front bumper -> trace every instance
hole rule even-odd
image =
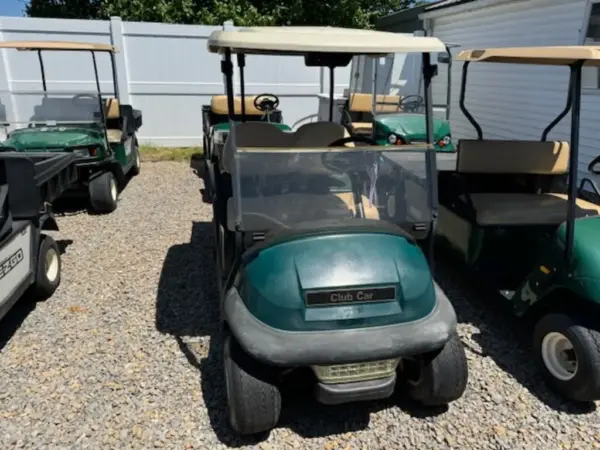
[[[379,400],[390,397],[394,393],[396,382],[396,373],[388,377],[374,380],[334,384],[318,383],[315,388],[315,398],[321,403],[329,405],[335,405],[349,402]]]
[[[266,364],[283,367],[303,367],[313,365],[327,365],[344,364],[414,356],[431,352],[444,346],[456,329],[456,315],[450,301],[435,282],[436,306],[429,315],[417,321],[378,327],[328,331],[292,332],[275,329],[256,319],[249,311],[235,288],[229,289],[224,302],[224,317],[233,335],[244,350],[254,358]]]

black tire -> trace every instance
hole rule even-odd
[[[542,317],[536,324],[533,335],[533,348],[538,366],[552,388],[567,399],[583,402],[600,400],[600,332],[587,327],[575,318],[565,314],[549,314]],[[558,334],[566,338],[573,348],[562,352],[571,366],[570,379],[561,379],[554,375],[545,361],[551,357],[548,353],[553,336],[562,339]],[[552,361],[547,363],[552,367]],[[546,338],[547,343],[543,344]]]
[[[91,205],[94,211],[98,213],[109,213],[113,211],[117,208],[118,194],[118,184],[113,172],[105,172],[100,175],[92,179],[89,183],[89,193]]]
[[[141,168],[141,159],[139,149],[139,144],[134,134],[132,137],[133,141],[131,145],[133,146],[132,151],[134,160],[133,164],[130,169],[130,174],[135,176],[139,175]]]
[[[409,396],[420,403],[429,406],[438,406],[445,405],[460,398],[465,391],[468,381],[468,367],[464,347],[459,337],[455,333],[442,349],[405,363],[405,384]]]
[[[278,422],[281,410],[281,395],[279,389],[273,382],[273,378],[268,369],[245,354],[229,333],[226,333],[223,345],[223,358],[229,417],[229,421],[233,429],[241,435],[252,435],[270,431]]]
[[[35,280],[30,290],[32,297],[36,300],[45,300],[53,295],[60,283],[61,277],[61,261],[60,250],[54,239],[47,235],[41,234],[40,243],[38,249],[38,257],[36,267]]]

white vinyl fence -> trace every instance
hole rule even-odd
[[[185,146],[202,145],[201,106],[209,103],[211,95],[224,94],[223,77],[220,71],[220,56],[207,52],[207,39],[212,31],[221,27],[130,22],[123,22],[118,16],[105,21],[0,17],[0,41],[19,40],[52,40],[107,43],[115,45],[121,50],[116,57],[119,91],[123,103],[129,103],[143,112],[143,126],[139,132],[140,143],[161,146]],[[283,112],[286,123],[292,124],[318,111],[318,94],[327,91],[329,84],[326,71],[305,67],[302,57],[262,56],[248,56],[245,70],[246,94],[272,93],[280,97],[280,108]],[[39,98],[42,86],[37,53],[0,49],[0,111],[4,107],[8,122],[27,121],[32,110],[23,96]],[[48,90],[74,93],[96,91],[91,55],[80,52],[43,52],[43,57]],[[110,95],[113,91],[110,60],[107,54],[97,54],[102,92]],[[349,86],[350,67],[336,69],[336,93],[340,94]],[[226,23],[223,28],[233,28],[232,24]]]

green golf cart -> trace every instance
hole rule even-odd
[[[382,94],[374,95],[370,93],[352,92],[352,88],[342,110],[342,124],[348,129],[351,134],[358,134],[372,137],[380,145],[402,145],[426,142],[426,125],[423,96],[415,94],[404,96],[389,94]],[[450,123],[449,119],[450,113],[452,61],[450,49],[459,46],[452,44],[445,44],[445,52],[438,53],[438,62],[447,65],[447,92],[445,105],[433,105],[434,108],[443,107],[445,111],[445,119],[434,117],[433,121],[434,149],[439,152],[450,153],[456,150],[452,140]],[[377,78],[377,58],[367,58],[372,64],[371,74]],[[375,93],[377,84],[373,82],[371,89]],[[351,87],[359,88],[356,84],[351,83]],[[393,73],[390,69],[389,76]]]
[[[445,48],[437,38],[407,38],[391,33],[323,27],[256,27],[230,31],[213,31],[207,43],[211,52],[223,54],[230,132],[220,152],[214,154],[213,197],[217,276],[220,297],[224,368],[230,424],[240,434],[253,434],[270,430],[277,424],[282,406],[280,386],[292,371],[312,378],[317,400],[328,405],[389,397],[400,387],[424,405],[444,405],[461,397],[467,385],[467,364],[463,346],[457,334],[454,308],[432,277],[430,253],[436,213],[436,161],[432,141],[431,79],[436,71],[429,54]],[[242,63],[247,55],[285,55],[302,57],[308,67],[327,67],[330,72],[330,105],[334,102],[333,69],[349,65],[354,54],[384,54],[393,51],[422,53],[429,143],[399,147],[381,146],[369,137],[349,134],[338,122],[324,121],[308,123],[287,132],[268,122],[246,120],[243,114],[237,122],[233,84],[232,53]],[[243,62],[239,78],[243,80]]]
[[[0,48],[36,52],[41,70],[42,91],[12,92],[13,120],[6,119],[9,132],[2,146],[22,152],[72,152],[77,158],[78,180],[66,195],[87,190],[92,208],[96,213],[109,213],[116,209],[119,191],[124,185],[128,174],[138,174],[140,170],[140,158],[136,131],[142,126],[142,113],[128,105],[120,104],[115,59],[116,47],[107,44],[48,41],[44,42],[14,41],[0,42]],[[44,52],[68,52],[89,53],[93,64],[96,88],[96,92],[77,92],[53,91],[48,89],[43,57]],[[115,97],[104,97],[100,85],[97,60],[97,54],[109,54],[111,62],[114,92]]]
[[[531,319],[534,324],[533,337],[534,357],[549,382],[559,393],[574,401],[600,400],[600,241],[594,237],[600,233],[600,206],[580,198],[584,186],[588,185],[598,194],[596,183],[586,177],[577,185],[582,66],[600,66],[600,51],[598,47],[565,47],[497,48],[461,52],[456,59],[464,61],[460,106],[464,114],[477,131],[478,138],[458,141],[456,171],[439,173],[439,212],[438,231],[440,240],[487,284],[494,286],[507,300],[512,311],[519,317]],[[482,129],[465,106],[465,90],[469,64],[486,62],[562,66],[570,70],[570,82],[565,109],[544,129],[538,141],[484,139]],[[551,141],[547,139],[550,132],[570,111],[571,115],[571,142]]]

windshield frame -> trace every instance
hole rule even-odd
[[[235,233],[243,233],[241,198],[240,164],[236,139],[236,129],[234,99],[235,93],[233,79],[233,60],[232,55],[234,51],[239,55],[237,59],[240,73],[241,92],[245,93],[243,70],[245,63],[245,56],[239,56],[242,52],[225,46],[223,53],[223,59],[221,65],[225,80],[230,128],[228,139],[233,150],[233,158],[234,162],[232,172],[233,195],[235,207]],[[435,223],[437,216],[438,202],[436,156],[433,140],[433,123],[432,90],[431,82],[436,73],[436,66],[431,63],[431,53],[422,53],[421,64],[424,84],[425,116],[426,122],[427,148],[425,152],[426,164],[426,179],[428,187],[428,201],[431,211],[431,230],[435,230]],[[330,102],[333,102],[334,91],[330,88]],[[333,66],[329,67],[331,75],[335,71]],[[373,76],[374,86],[376,82],[376,72]],[[385,150],[391,150],[386,146],[380,146]],[[325,61],[327,55],[323,54]],[[242,105],[244,100],[242,97]]]

